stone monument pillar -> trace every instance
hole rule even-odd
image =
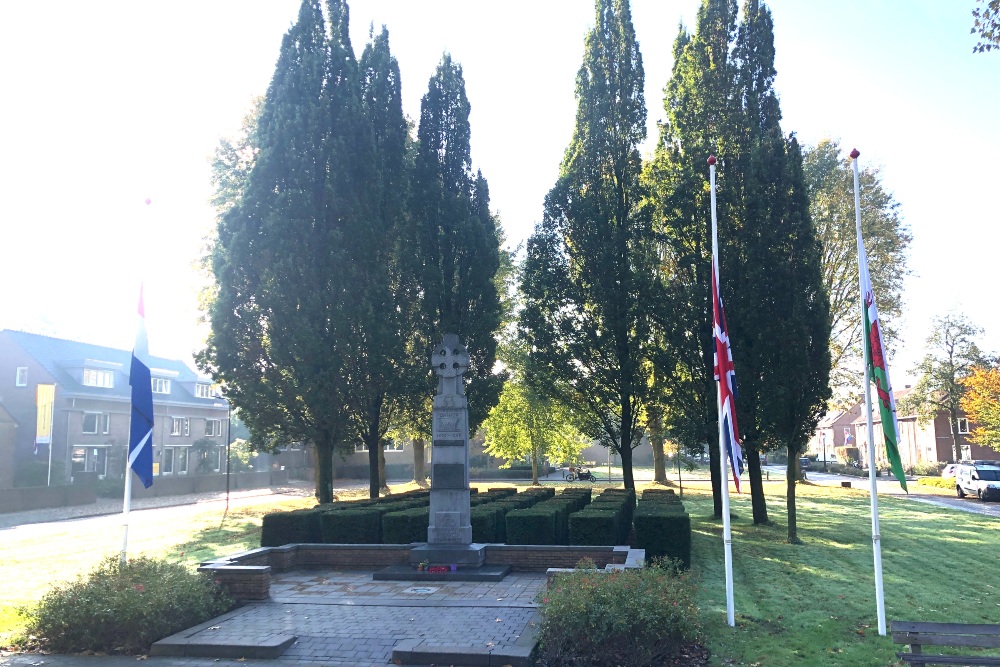
[[[468,405],[464,392],[463,375],[469,368],[469,355],[456,334],[446,334],[432,353],[431,364],[439,379],[437,391],[433,401],[430,511],[427,546],[411,550],[411,561],[415,563],[426,560],[437,564],[453,564],[467,566],[479,566],[483,564],[484,545],[473,545],[470,515]]]

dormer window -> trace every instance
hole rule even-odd
[[[83,374],[83,386],[106,388],[113,388],[113,371],[85,368]]]
[[[152,392],[158,394],[170,394],[170,379],[154,377],[151,378]]]
[[[16,367],[15,386],[18,387],[23,387],[27,386],[28,380],[28,367]]]
[[[212,387],[210,384],[202,383],[197,383],[195,387],[195,396],[198,398],[214,398],[211,391]]]

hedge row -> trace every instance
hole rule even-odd
[[[691,529],[690,518],[679,499],[672,490],[648,489],[644,493],[636,508],[634,517],[635,547],[645,549],[646,560],[663,557],[681,560],[685,568],[689,568],[691,560]]]

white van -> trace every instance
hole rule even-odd
[[[959,497],[964,497],[968,494],[975,495],[981,500],[1000,499],[1000,466],[990,465],[961,464],[956,466],[955,473],[956,492]]]

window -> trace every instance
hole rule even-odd
[[[212,391],[212,386],[209,384],[197,383],[195,387],[195,396],[198,398],[214,398]]]
[[[170,394],[170,380],[163,378],[155,378],[151,378],[152,392],[160,394]]]
[[[173,417],[171,420],[171,436],[188,436],[190,433],[190,418],[181,418]]]
[[[205,419],[205,436],[211,437],[220,436],[222,435],[222,421],[213,419]]]
[[[110,415],[105,413],[84,413],[83,418],[83,425],[82,432],[85,434],[109,434]]]
[[[177,448],[175,455],[175,466],[177,474],[186,474],[188,465],[188,452],[187,448]]]
[[[19,387],[23,387],[27,386],[27,381],[28,367],[17,367],[16,371],[15,386]]]
[[[394,451],[403,451],[403,443],[392,440],[387,440],[383,446],[383,450],[387,452]],[[355,453],[367,453],[369,450],[366,444],[362,442],[355,445]]]
[[[85,386],[106,388],[113,388],[113,375],[111,371],[107,370],[101,370],[85,368],[83,376],[83,383]]]
[[[970,434],[968,419],[966,418],[957,418],[958,430],[958,434]]]
[[[173,473],[174,448],[165,448],[163,450],[161,470],[161,474],[167,475]]]

